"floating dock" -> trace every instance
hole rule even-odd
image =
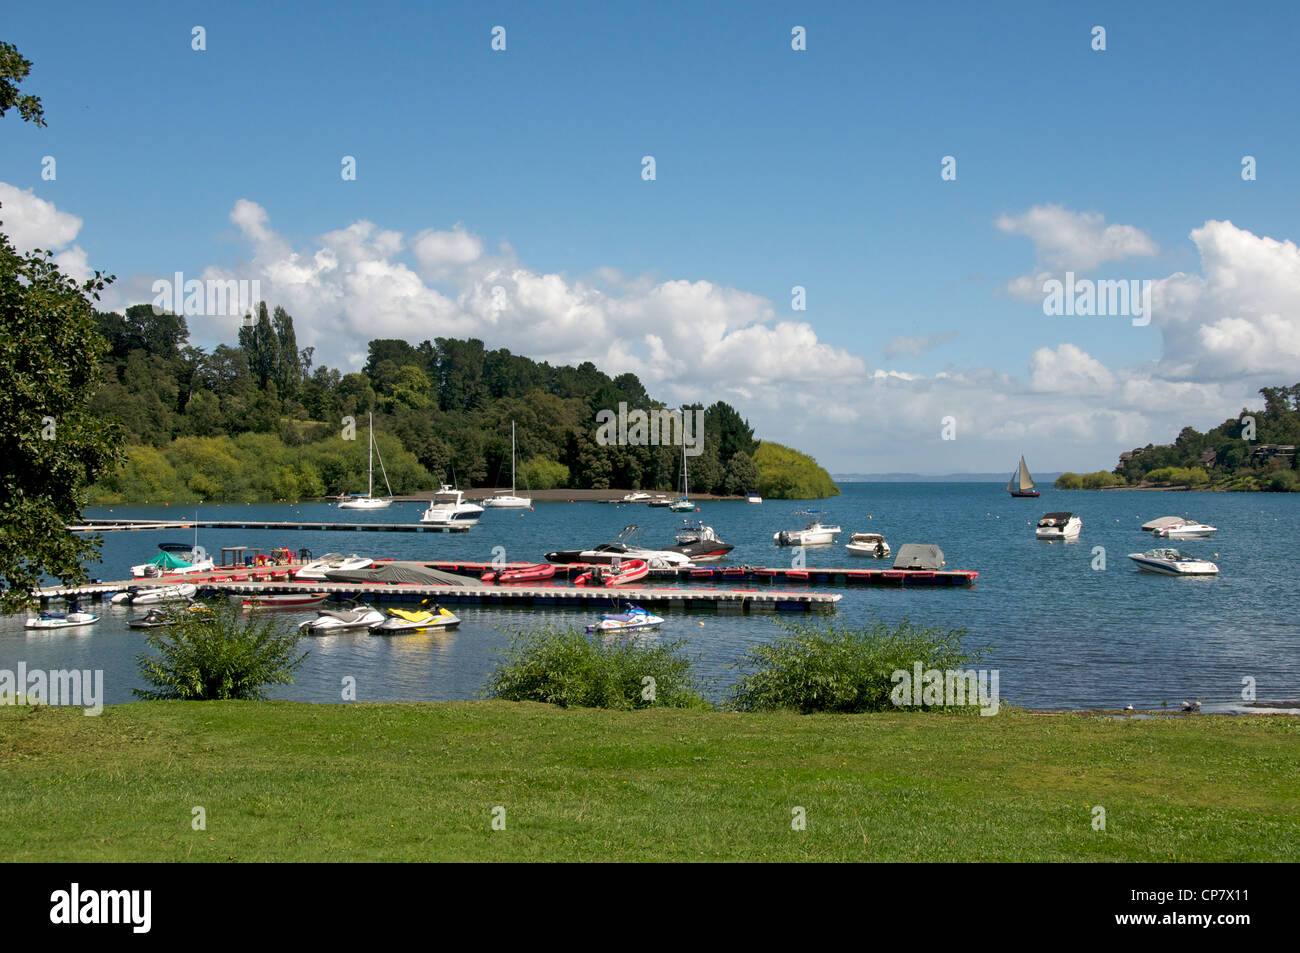
[[[747,566],[707,566],[693,566],[649,569],[648,578],[697,584],[710,582],[728,584],[776,584],[810,586],[839,586],[878,585],[912,587],[971,587],[980,573],[972,570],[935,570],[839,567],[797,569]],[[512,563],[502,566],[489,563],[444,560],[421,562],[425,566],[443,571],[478,576],[490,569],[521,568],[531,564]],[[571,577],[591,568],[585,564],[556,564],[556,577]]]
[[[296,531],[339,531],[420,533],[433,532],[464,532],[470,530],[471,525],[412,522],[408,523],[362,523],[237,520],[233,521],[181,520],[173,521],[139,520],[86,519],[67,528],[74,532],[151,531],[168,530],[221,529]]]

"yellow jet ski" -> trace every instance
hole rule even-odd
[[[427,599],[418,610],[387,609],[388,617],[381,623],[373,627],[371,631],[382,633],[396,633],[432,629],[449,629],[458,626],[461,620],[448,610],[435,605],[429,606]]]

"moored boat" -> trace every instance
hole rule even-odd
[[[1052,512],[1044,515],[1038,522],[1035,532],[1036,538],[1042,540],[1069,540],[1078,538],[1081,532],[1082,520],[1071,512]]]
[[[888,558],[891,554],[891,550],[883,535],[876,533],[853,533],[845,548],[852,555],[879,558]]]
[[[1129,554],[1129,558],[1136,563],[1140,570],[1165,575],[1218,575],[1219,567],[1213,562],[1184,553],[1172,548],[1151,549],[1144,553]]]
[[[588,632],[598,631],[602,632],[625,631],[655,627],[663,624],[665,620],[661,617],[657,616],[638,606],[632,605],[625,612],[613,614],[602,614],[600,622],[585,626]]]
[[[555,573],[555,565],[548,563],[519,567],[500,570],[489,570],[480,577],[483,582],[501,584],[541,581],[552,578]]]
[[[482,504],[485,508],[529,508],[532,504],[532,498],[518,496],[516,492],[516,457],[515,434],[515,424],[512,420],[511,429],[512,448],[511,453],[511,488],[509,493],[498,493],[484,500]]]
[[[638,559],[629,559],[608,567],[598,566],[585,573],[581,574],[574,579],[574,586],[604,586],[609,587],[627,584],[639,580],[647,575],[649,567],[645,560]]]
[[[837,525],[829,525],[821,522],[819,517],[808,522],[801,530],[787,531],[779,531],[773,535],[774,543],[779,546],[803,546],[827,544],[834,542],[835,538],[841,531],[841,527]]]
[[[24,627],[30,629],[51,629],[80,627],[91,625],[99,621],[99,617],[91,613],[81,611],[77,603],[74,599],[69,605],[69,611],[64,613],[42,612],[37,616],[27,618],[24,623]]]
[[[303,566],[294,573],[294,578],[301,580],[325,580],[328,572],[348,571],[368,568],[373,565],[373,559],[355,554],[344,555],[337,553],[327,553]]]
[[[290,609],[313,608],[323,604],[331,595],[326,592],[314,593],[273,593],[232,596],[232,601],[239,601],[244,608],[264,610],[271,609]]]
[[[382,472],[388,492],[388,498],[377,498],[373,496],[373,462],[378,449],[373,430],[373,413],[369,417],[369,427],[368,438],[369,448],[368,479],[368,489],[365,496],[356,495],[345,499],[338,503],[338,508],[366,510],[388,508],[392,502],[392,491],[387,478],[381,454],[379,458]]]
[[[146,605],[172,601],[192,600],[197,594],[197,586],[190,582],[156,586],[133,586],[112,596],[109,602],[116,604]]]
[[[1201,538],[1208,537],[1217,532],[1217,527],[1210,525],[1189,521],[1185,521],[1180,524],[1156,528],[1153,532],[1153,537],[1168,538]]]
[[[683,528],[676,536],[676,545],[666,547],[666,551],[677,552],[687,556],[691,561],[696,563],[717,560],[726,556],[735,547],[720,540],[712,526],[705,525],[702,521],[692,522],[687,520],[683,522]]]
[[[386,634],[434,629],[448,629],[458,626],[461,620],[447,609],[432,605],[426,599],[419,609],[410,610],[396,609],[388,609],[388,618],[370,628],[373,633]]]
[[[367,604],[357,603],[351,607],[341,610],[317,610],[317,617],[300,623],[299,627],[315,634],[362,629],[367,629],[385,621],[385,614]]]
[[[549,563],[606,565],[627,559],[642,559],[652,568],[665,568],[690,565],[691,560],[687,555],[669,549],[653,550],[629,545],[641,527],[637,525],[627,525],[614,540],[585,550],[568,550],[547,552],[544,557]]]
[[[421,518],[421,523],[452,529],[467,529],[476,524],[484,511],[482,507],[464,500],[464,492],[444,483],[434,496]]]

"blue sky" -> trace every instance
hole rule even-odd
[[[1133,328],[1126,318],[1046,318],[1038,301],[1007,293],[1012,279],[1070,266],[1075,244],[1053,257],[1028,234],[994,224],[1041,207],[1139,231],[1151,249],[1076,269],[1101,278],[1159,279],[1202,272],[1202,251],[1188,234],[1208,221],[1228,221],[1254,239],[1295,239],[1297,136],[1289,94],[1296,87],[1295,11],[1202,3],[794,4],[317,4],[269,9],[264,4],[58,4],[9,10],[1,34],[36,65],[24,88],[43,97],[49,128],[36,130],[10,115],[0,126],[0,180],[82,220],[74,240],[92,266],[117,273],[123,301],[171,272],[254,274],[248,231],[230,219],[240,199],[256,204],[283,245],[310,258],[323,236],[362,221],[405,237],[393,255],[452,300],[476,278],[412,265],[412,236],[461,227],[528,273],[597,284],[604,268],[650,282],[705,282],[770,302],[767,315],[740,309],[736,322],[801,322],[840,358],[822,391],[813,372],[770,383],[724,362],[744,347],[717,352],[714,362],[665,369],[625,323],[603,326],[627,346],[534,356],[592,358],[612,372],[641,369],[655,394],[708,397],[714,377],[763,433],[808,447],[837,471],[1001,469],[1006,454],[1039,444],[1043,469],[1101,468],[1127,445],[1168,440],[1182,423],[1216,424],[1262,383],[1293,383],[1289,331],[1268,348],[1282,363],[1263,367],[1248,354],[1189,356],[1188,320],[1213,323],[1221,295],[1172,324]],[[1116,376],[1059,391],[1029,383],[1035,352],[1070,344]],[[354,360],[370,323],[354,310],[319,318],[318,350],[334,364]],[[490,344],[535,354],[538,345],[519,328],[500,321],[478,331]],[[315,300],[267,280],[311,336]],[[944,406],[972,423],[951,446],[935,443]],[[1092,413],[1093,423],[1063,438],[1033,422]],[[413,341],[467,325],[409,318]],[[1140,396],[1165,383],[1185,388],[1162,410]],[[911,376],[901,393],[864,380],[878,370]],[[890,339],[934,335],[938,343],[912,354]],[[1007,430],[1002,419],[1026,402],[1040,414]],[[957,181],[940,181],[940,158],[956,156]],[[341,156],[357,157],[357,181],[340,179]],[[790,310],[791,286],[807,288],[807,311]],[[807,28],[807,51],[790,50],[792,26]],[[1256,156],[1258,180],[1241,180],[1241,157]],[[492,52],[490,29],[506,27],[507,51]],[[658,179],[642,181],[640,158],[654,155]],[[1106,27],[1106,51],[1090,49],[1092,26]],[[192,26],[205,26],[207,50],[191,50]],[[41,180],[44,155],[57,158],[57,180]],[[200,341],[231,336],[192,321]],[[900,407],[924,403],[927,413],[913,422]],[[955,372],[966,381],[959,391],[940,383]],[[1009,408],[980,417],[969,406]]]

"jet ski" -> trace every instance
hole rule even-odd
[[[429,605],[427,599],[418,610],[388,609],[388,618],[371,629],[375,633],[386,634],[433,629],[449,629],[458,626],[461,620],[449,611],[435,605]]]
[[[370,628],[384,621],[385,617],[383,613],[368,604],[357,604],[350,608],[342,610],[317,610],[317,618],[306,620],[299,624],[300,629],[307,629],[309,633],[314,634]]]
[[[131,629],[141,629],[170,626],[174,620],[162,610],[156,608],[148,611],[144,616],[130,619],[127,624]]]
[[[621,631],[626,631],[659,626],[666,621],[661,617],[657,616],[638,606],[633,605],[628,608],[626,612],[617,614],[603,614],[600,622],[586,626],[586,631],[591,632],[598,631],[602,632]]]

